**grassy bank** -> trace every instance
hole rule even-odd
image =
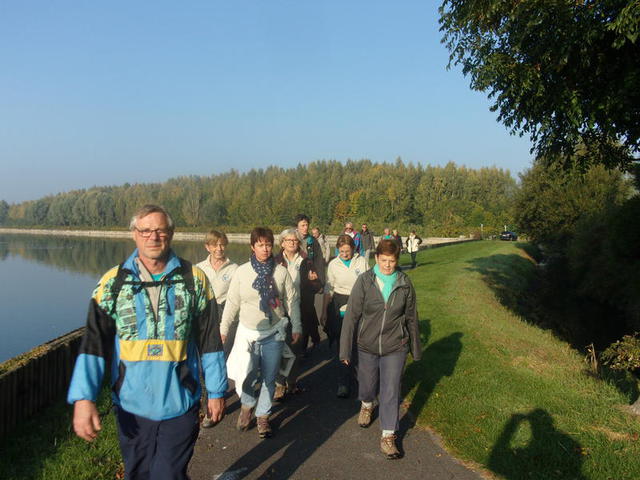
[[[408,366],[405,385],[409,393],[408,404],[417,417],[418,425],[432,427],[442,436],[447,447],[461,458],[471,460],[506,479],[640,479],[640,447],[637,440],[640,422],[624,410],[630,399],[611,384],[593,377],[588,371],[583,357],[551,334],[523,321],[520,314],[526,301],[528,277],[535,274],[533,263],[523,250],[508,242],[477,242],[424,252],[419,257],[420,268],[410,272],[417,290],[426,341],[423,359]]]
[[[421,426],[433,428],[441,435],[447,448],[460,458],[472,461],[504,479],[603,479],[628,480],[640,478],[639,421],[624,410],[630,399],[612,385],[589,374],[582,356],[550,333],[522,320],[529,297],[527,291],[528,279],[536,273],[532,261],[516,243],[487,241],[468,243],[423,251],[418,254],[419,268],[409,272],[417,289],[424,344],[423,360],[408,365],[404,383],[408,394],[407,403]],[[114,478],[121,462],[107,396],[103,395],[100,409],[104,416],[104,429],[98,441],[90,445],[74,437],[70,427],[70,408],[61,404],[36,417],[0,444],[0,476],[4,479],[51,479],[56,480]],[[409,263],[408,257],[403,256],[402,263]]]

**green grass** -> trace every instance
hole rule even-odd
[[[423,359],[408,366],[404,384],[409,394],[407,402],[419,425],[435,429],[453,453],[507,479],[640,479],[639,419],[625,412],[630,399],[611,384],[596,378],[588,372],[583,356],[548,332],[526,322],[528,280],[535,274],[535,266],[523,249],[512,243],[484,241],[425,251],[418,255],[419,268],[409,272],[417,291],[424,343]]]
[[[72,407],[61,401],[57,404],[41,412],[28,421],[23,423],[0,443],[0,477],[4,480],[81,480],[107,479],[113,480],[122,469],[115,422],[111,409],[110,390],[105,387],[98,401],[98,406],[102,421],[102,430],[96,441],[90,444],[76,437],[71,428],[71,419]]]

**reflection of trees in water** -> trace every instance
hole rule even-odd
[[[62,270],[99,275],[123,261],[131,254],[135,247],[133,241],[129,239],[97,238],[89,237],[74,237],[27,235],[0,235],[0,260],[4,260],[10,256],[18,256],[28,260],[53,266]],[[200,261],[206,257],[206,252],[201,242],[174,242],[173,246],[177,254],[195,263]],[[234,260],[240,263],[247,261],[249,256],[249,245],[228,245],[228,255]]]

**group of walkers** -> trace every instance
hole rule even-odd
[[[395,238],[382,238],[377,245],[366,225],[357,233],[349,222],[335,244],[337,255],[331,260],[331,247],[317,228],[311,229],[309,216],[298,214],[292,227],[279,233],[279,252],[274,255],[275,236],[270,228],[256,227],[250,233],[251,260],[239,266],[226,257],[227,236],[213,229],[204,239],[208,257],[196,266],[176,256],[170,247],[174,229],[171,217],[163,207],[147,204],[132,217],[130,228],[137,248],[127,260],[104,274],[92,296],[86,328],[67,399],[74,405],[74,431],[83,439],[93,441],[101,427],[95,403],[105,370],[110,368],[119,437],[127,479],[184,479],[197,437],[201,396],[205,397],[203,427],[213,427],[224,415],[227,378],[233,380],[241,405],[236,425],[239,431],[249,430],[254,423],[261,439],[274,435],[269,422],[273,403],[303,390],[297,381],[301,361],[320,343],[320,327],[327,333],[329,347],[337,345],[339,362],[336,395],[347,399],[356,380],[361,404],[357,422],[362,427],[369,427],[377,400],[381,430],[380,450],[389,460],[401,457],[395,439],[399,426],[400,381],[407,353],[419,360],[421,351],[415,291],[408,276],[397,267],[402,247]],[[405,244],[415,267],[415,254],[422,240],[412,232]],[[316,295],[322,297],[320,318],[316,313]],[[375,256],[375,266],[369,267],[371,251]],[[206,387],[201,393],[201,376]]]

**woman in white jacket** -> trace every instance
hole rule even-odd
[[[287,326],[291,321],[292,343],[298,342],[302,331],[300,319],[299,298],[288,270],[275,262],[272,253],[274,238],[273,233],[269,228],[257,227],[252,230],[250,238],[252,253],[250,261],[238,267],[231,281],[221,322],[220,330],[223,343],[237,315],[239,322],[234,343],[227,364],[228,377],[233,380],[241,402],[241,408],[236,427],[241,431],[249,430],[254,407],[258,433],[261,438],[271,437],[272,432],[269,422],[277,374],[279,370]],[[262,383],[258,399],[255,395],[255,384]]]
[[[412,230],[410,234],[406,240],[406,247],[411,256],[412,268],[415,268],[417,264],[416,261],[416,256],[422,241],[421,237],[417,236],[415,230]]]
[[[355,242],[351,236],[344,234],[338,237],[336,245],[338,256],[331,261],[328,266],[323,313],[321,322],[329,338],[330,345],[335,341],[339,345],[343,319],[350,293],[359,275],[369,269],[368,262],[355,251]],[[341,398],[348,398],[350,391],[351,380],[353,376],[352,367],[340,363],[337,394]]]

